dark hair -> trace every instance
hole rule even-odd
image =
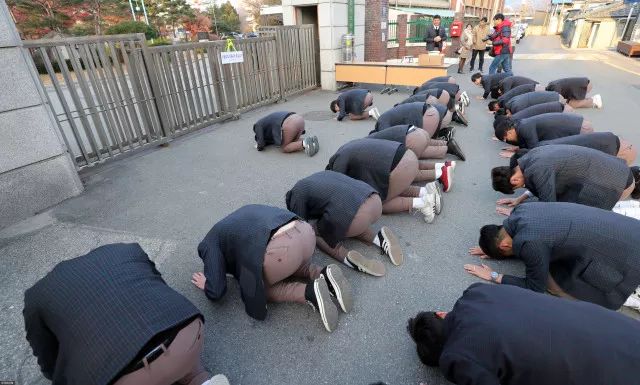
[[[519,164],[517,161],[528,153],[530,151],[527,149],[518,149],[518,150],[514,152],[513,156],[510,159],[510,166],[511,170],[514,170]]]
[[[503,14],[501,13],[497,13],[493,18],[493,20],[500,20],[504,21],[505,18]]]
[[[416,345],[418,355],[422,363],[429,366],[437,366],[442,352],[445,340],[444,331],[444,320],[439,317],[433,312],[419,312],[416,317],[408,319],[407,330]]]
[[[497,167],[494,167],[491,172],[492,184],[493,190],[501,192],[505,194],[513,194],[514,190],[511,184],[510,179],[513,174],[513,170],[508,166],[501,166]]]
[[[499,110],[494,117],[493,127],[495,133],[496,128],[506,119],[509,118],[505,115],[497,113],[504,110]],[[496,132],[496,136],[497,138],[497,134]]]
[[[494,111],[494,107],[497,106],[499,107],[500,106],[498,101],[497,100],[493,100],[488,103],[488,107],[490,111]]]
[[[434,15],[433,18],[433,20],[437,19],[441,19],[440,15]]]
[[[507,117],[507,109],[503,107],[504,108],[501,108],[495,112],[494,119],[496,119],[500,116]]]
[[[420,92],[420,87],[415,87],[412,94],[415,95],[419,90]]]
[[[487,20],[488,22],[487,17],[482,17],[480,21],[482,21],[487,22]]]
[[[504,117],[503,119],[502,117],[494,127],[494,133],[497,138],[502,141],[505,141],[505,136],[507,132],[511,129],[515,127],[515,121],[509,117]]]
[[[630,168],[633,175],[635,182],[635,187],[631,195],[632,198],[637,200],[640,199],[640,167],[636,166]]]
[[[496,99],[501,96],[501,95],[500,91],[499,86],[494,86],[492,87],[491,88],[491,97],[495,99]]]
[[[482,77],[482,76],[481,72],[478,72],[474,73],[471,77],[471,81],[475,83],[476,80]]]
[[[336,113],[337,112],[335,108],[338,104],[338,100],[333,100],[330,104],[330,108],[332,112]]]
[[[496,225],[484,225],[480,230],[480,235],[478,243],[480,247],[485,254],[491,258],[496,259],[503,259],[505,258],[501,253],[498,245],[502,238],[500,235],[500,230],[504,227]]]

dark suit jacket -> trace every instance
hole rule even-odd
[[[141,349],[155,336],[201,315],[197,308],[184,297],[166,284],[152,262],[138,244],[112,244],[100,247],[83,256],[59,263],[52,271],[25,292],[25,306],[23,312],[26,330],[26,335],[45,377],[51,380],[54,385],[110,385],[122,370],[136,357]]]
[[[469,287],[445,318],[445,342],[439,365],[446,378],[455,384],[480,385],[621,385],[637,384],[638,364],[640,357],[640,322],[629,317],[585,302],[571,301],[507,286],[476,283]]]
[[[629,296],[640,284],[640,247],[636,238],[640,231],[640,221],[609,211],[572,203],[556,203],[532,202],[519,205],[504,222],[504,228],[513,239],[513,251],[516,258],[524,262],[526,269],[526,277],[522,278],[505,275],[501,283],[519,286],[541,292],[547,288],[547,279],[549,272],[563,290],[577,299],[595,303],[613,310],[619,309]]]
[[[552,91],[533,91],[535,92],[530,92],[516,96],[505,103],[505,107],[510,110],[512,114],[514,114],[524,109],[537,104],[551,102],[556,102],[560,100],[560,94],[556,92]]]
[[[285,119],[295,112],[287,112],[283,111],[281,112],[274,112],[260,119],[254,124],[253,129],[258,150],[261,151],[268,145],[273,144],[280,146],[282,141],[282,125]]]
[[[443,46],[442,43],[447,39],[447,35],[445,27],[441,24],[437,33],[433,25],[431,25],[427,28],[424,40],[426,44],[427,51],[432,51],[436,50],[441,51]],[[434,39],[438,36],[442,37],[440,42],[435,42]]]
[[[351,114],[361,115],[364,110],[364,102],[367,95],[370,91],[365,89],[352,89],[341,93],[337,98],[340,110],[337,120],[340,121],[348,114],[353,113]]]
[[[628,184],[631,171],[623,160],[594,149],[572,145],[548,145],[534,148],[516,161],[524,174],[525,185],[536,197],[545,202],[571,202],[609,210],[617,203]]]
[[[541,146],[558,144],[573,145],[591,148],[613,156],[617,156],[620,145],[620,140],[615,134],[608,132],[595,132],[595,133],[575,135],[549,140],[538,142],[537,146]]]
[[[516,132],[518,136],[518,147],[530,149],[536,147],[539,141],[555,139],[567,136],[576,135],[580,134],[582,125],[584,119],[581,115],[572,113],[545,113],[516,121]]]

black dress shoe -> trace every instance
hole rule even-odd
[[[456,139],[452,139],[448,141],[447,147],[448,147],[447,153],[453,155],[457,157],[461,160],[464,161],[466,160],[465,156],[460,147],[455,140]]]
[[[455,132],[455,129],[451,126],[447,126],[449,127],[441,127],[434,133],[433,137],[435,137],[452,138]]]
[[[452,116],[452,120],[455,122],[462,124],[465,126],[468,126],[468,121],[464,115],[458,111],[454,111]]]

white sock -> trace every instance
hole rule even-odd
[[[419,197],[422,197],[427,194],[427,191],[425,187],[421,187],[419,191]]]
[[[377,246],[381,247],[381,242],[377,233],[374,237],[374,239],[372,241],[373,244]]]
[[[438,164],[436,164],[435,175],[437,180],[438,179],[442,176],[442,168],[444,165],[443,163],[442,166],[438,166]]]
[[[425,203],[423,199],[421,198],[413,198],[412,208],[417,209],[425,207]]]
[[[370,116],[374,116],[373,108],[372,108],[368,110],[369,117]]]

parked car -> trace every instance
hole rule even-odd
[[[246,36],[244,37],[249,38],[257,38],[260,36],[255,32],[250,32],[244,35]]]

